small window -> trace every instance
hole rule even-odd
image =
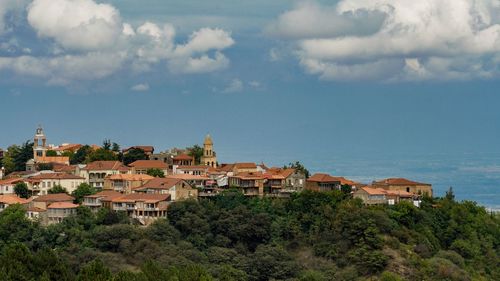
[[[410,188],[408,186],[406,189],[407,192],[410,192]]]

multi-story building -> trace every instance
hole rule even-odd
[[[46,213],[47,219],[46,224],[48,225],[61,222],[66,218],[70,216],[75,215],[79,206],[79,205],[68,202],[55,202],[51,204],[47,207],[47,209]]]
[[[111,209],[111,202],[112,200],[123,196],[123,194],[115,191],[113,190],[106,190],[102,191],[92,195],[84,196],[84,201],[83,199],[82,205],[87,207],[90,208],[92,212],[96,212],[101,208],[106,208]]]
[[[165,218],[167,214],[167,209],[170,203],[170,194],[157,194],[137,193],[133,193],[116,198],[111,201],[112,205],[112,210],[126,212],[128,216],[139,221],[142,225],[147,225],[160,218]]]
[[[174,157],[173,158],[173,166],[190,166],[195,164],[195,158],[187,154],[181,154]]]
[[[266,177],[260,172],[241,172],[229,177],[228,182],[230,187],[232,187],[240,189],[244,195],[251,196],[264,196],[264,184]]]
[[[69,165],[69,157],[63,156],[47,156],[46,154],[49,149],[49,147],[47,143],[47,139],[42,127],[40,125],[36,131],[34,138],[33,157],[33,162],[36,164],[40,164],[57,163],[62,164]]]
[[[21,198],[14,194],[9,194],[7,195],[0,195],[0,212],[1,212],[6,208],[11,205],[15,204],[19,204],[24,205],[28,203],[28,200]]]
[[[26,181],[22,178],[10,178],[8,179],[0,180],[0,194],[13,194],[15,193],[14,189],[16,185],[16,184]]]
[[[28,187],[32,192],[34,196],[40,195],[44,195],[48,194],[48,190],[58,185],[66,189],[70,194],[81,184],[85,182],[85,178],[78,176],[66,173],[42,173],[31,177],[26,180],[28,183]]]
[[[83,176],[92,187],[99,189],[103,189],[106,176],[121,174],[130,174],[130,168],[124,165],[118,161],[96,161],[90,163],[85,167],[81,169],[81,176]]]
[[[169,172],[169,169],[167,164],[159,160],[138,160],[128,165],[131,167],[131,173],[134,174],[147,174],[147,171],[151,169],[156,169],[161,170],[166,176]]]
[[[174,174],[182,174],[199,175],[203,175],[203,176],[207,175],[210,168],[210,166],[200,165],[194,165],[190,166],[174,166],[173,173]]]
[[[358,189],[353,193],[353,197],[361,199],[365,205],[387,204],[392,205],[397,204],[403,201],[413,202],[417,206],[419,206],[419,196],[405,191],[396,191],[386,190],[382,188],[378,188],[371,186],[366,186]]]
[[[389,178],[382,180],[372,182],[372,186],[376,188],[381,188],[386,190],[403,192],[402,191],[419,195],[423,195],[432,197],[433,193],[432,186],[431,184],[417,182],[413,181],[403,178]]]
[[[198,189],[192,188],[189,183],[182,179],[174,178],[154,178],[143,185],[133,190],[136,193],[159,194],[170,194],[170,201],[176,201],[188,199],[196,199],[198,195]]]
[[[312,176],[306,180],[306,189],[314,191],[325,191],[340,190],[343,185],[351,186],[351,188],[354,188],[360,184],[353,181],[347,179],[343,177],[335,177],[327,174],[317,173]]]
[[[265,175],[267,179],[264,186],[265,188],[265,193],[289,193],[301,191],[305,188],[306,179],[305,174],[295,169],[291,168],[281,169],[283,168],[271,168],[266,171]]]
[[[115,174],[105,177],[104,182],[103,190],[113,190],[121,193],[128,194],[132,193],[132,190],[144,184],[148,181],[155,178],[146,174]]]

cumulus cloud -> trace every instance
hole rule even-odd
[[[463,79],[480,78],[490,78],[499,76],[498,64],[492,64],[492,57],[500,51],[500,2],[493,0],[444,0],[440,1],[428,0],[415,1],[407,0],[344,0],[333,6],[322,6],[310,3],[298,5],[294,10],[284,13],[269,28],[275,35],[294,39],[300,63],[307,72],[328,80],[372,79],[393,80]]]
[[[229,32],[221,29],[205,27],[193,32],[185,43],[176,43],[176,28],[170,23],[159,24],[147,21],[136,26],[123,21],[118,10],[110,4],[100,4],[92,0],[34,0],[29,4],[21,0],[7,0],[0,2],[0,20],[4,17],[15,5],[25,7],[27,23],[31,26],[43,43],[49,43],[46,53],[40,52],[41,48],[37,48],[36,54],[27,56],[28,52],[18,56],[0,57],[0,70],[9,70],[18,74],[45,78],[50,84],[65,85],[75,81],[83,81],[101,79],[119,71],[146,72],[161,64],[172,73],[184,74],[203,73],[221,70],[230,65],[230,61],[222,52],[235,43]],[[15,46],[7,41],[0,46],[1,50],[11,50],[15,47],[20,50],[28,50],[27,46]],[[0,35],[5,26],[2,19],[0,25]]]
[[[243,87],[243,82],[239,79],[233,79],[229,84],[222,92],[225,93],[235,93],[243,91],[244,85]]]
[[[148,83],[139,83],[141,84],[137,84],[131,87],[131,90],[134,91],[142,92],[147,91],[151,88],[150,87]]]

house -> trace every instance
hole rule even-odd
[[[156,169],[161,170],[166,176],[168,173],[168,165],[165,163],[161,161],[157,160],[138,160],[128,165],[131,167],[131,173],[134,174],[147,174],[148,169]]]
[[[306,178],[304,173],[292,168],[268,168],[264,174],[267,178],[267,182],[265,184],[265,189],[269,191],[268,193],[273,193],[273,191],[277,191],[281,193],[287,193],[296,192],[300,191],[305,188]]]
[[[48,194],[48,190],[57,185],[59,185],[66,189],[68,193],[72,193],[79,185],[85,182],[85,178],[78,176],[66,173],[41,173],[27,179],[28,184],[28,188],[33,192],[33,195],[44,195]]]
[[[103,190],[113,190],[121,193],[128,194],[132,193],[133,189],[142,185],[148,181],[155,178],[151,176],[146,174],[114,174],[106,177],[105,176]]]
[[[133,146],[123,150],[124,155],[126,153],[130,150],[133,149],[139,149],[143,150],[145,154],[149,157],[154,154],[154,147],[152,146]]]
[[[26,216],[28,219],[35,220],[42,220],[45,216],[46,218],[46,210],[40,208],[34,207],[28,205],[28,206],[26,209]]]
[[[134,193],[126,195],[111,200],[112,205],[112,210],[126,212],[129,217],[136,219],[143,225],[147,225],[159,218],[165,218],[167,214],[167,209],[170,203],[170,194],[157,194],[137,193]]]
[[[194,157],[190,156],[186,154],[181,154],[174,157],[173,158],[173,166],[177,165],[178,166],[187,166],[194,165],[195,161]]]
[[[6,195],[0,195],[0,212],[1,212],[6,208],[11,205],[15,204],[19,204],[23,205],[28,203],[29,201],[25,199],[21,198],[14,194],[10,194]]]
[[[402,192],[403,191],[410,193],[421,195],[431,196],[431,198],[433,194],[432,185],[430,184],[417,182],[413,181],[403,178],[389,178],[382,180],[378,181],[374,181],[372,184],[373,187],[385,189],[386,190]]]
[[[187,150],[183,149],[173,148],[166,151],[154,154],[153,154],[148,158],[151,160],[158,160],[168,165],[168,169],[171,171],[173,168],[174,163],[173,162],[173,158],[177,156],[178,155],[185,154]]]
[[[98,189],[102,189],[104,186],[104,180],[107,176],[119,174],[130,174],[130,168],[124,165],[118,161],[96,161],[88,164],[81,170],[81,176],[83,176],[91,186]]]
[[[92,212],[96,212],[101,208],[106,208],[111,209],[111,202],[112,200],[123,196],[123,194],[119,192],[112,190],[105,190],[92,195],[84,196],[83,200],[82,205],[88,207]]]
[[[366,186],[360,188],[353,193],[353,198],[360,198],[363,202],[366,205],[387,204],[392,205],[397,204],[403,201],[411,202],[415,204],[415,206],[419,207],[419,196],[405,191],[398,191],[386,190],[382,188],[378,188],[373,186]]]
[[[56,194],[51,194],[39,196],[35,198],[29,203],[30,207],[35,207],[43,210],[47,210],[48,206],[53,203],[58,202],[63,202],[72,203],[75,199],[75,198],[65,193],[58,193]]]
[[[170,194],[170,200],[175,201],[193,198],[197,198],[198,194],[198,190],[194,188],[186,181],[182,179],[178,178],[154,178],[143,185],[139,187],[134,189],[134,193],[160,194]]]
[[[166,176],[166,178],[175,179],[181,179],[185,181],[190,185],[195,188],[203,188],[207,185],[206,184],[208,180],[209,182],[210,178],[206,176],[197,175],[183,174],[174,174]]]
[[[328,174],[316,173],[306,180],[306,189],[314,191],[325,191],[340,190],[343,185],[347,185],[355,188],[359,184],[353,181],[347,179],[343,177],[335,177]]]
[[[15,193],[14,189],[17,184],[26,181],[22,178],[10,178],[8,179],[0,180],[0,194],[13,194]]]
[[[251,196],[264,196],[264,182],[266,178],[261,172],[241,172],[229,177],[228,181],[230,187],[238,188],[242,191],[244,195]]]
[[[210,166],[201,165],[197,165],[187,166],[181,165],[183,166],[174,166],[173,170],[173,174],[181,174],[200,175],[207,175],[207,174],[209,170]]]
[[[63,219],[76,214],[79,205],[68,202],[54,202],[47,207],[46,215],[47,217],[47,223],[45,224],[51,225],[49,224],[59,223],[63,221]]]

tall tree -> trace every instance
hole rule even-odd
[[[191,147],[187,148],[189,156],[194,157],[195,161],[196,166],[197,165],[201,163],[201,158],[203,155],[203,148],[201,147],[197,144],[196,144]]]
[[[71,156],[70,157],[70,162],[72,165],[85,163],[86,160],[89,154],[91,154],[93,150],[89,145],[85,145],[80,148]]]
[[[291,168],[295,169],[300,172],[304,173],[305,177],[308,178],[309,178],[310,174],[308,170],[307,170],[303,164],[298,161],[294,162],[296,163],[288,163],[290,164],[284,167],[287,168]]]
[[[162,170],[155,168],[150,168],[152,169],[148,169],[146,173],[151,176],[155,177],[164,178],[165,176],[164,172]]]
[[[15,185],[14,190],[15,194],[20,197],[26,199],[30,197],[30,192],[27,185],[23,182],[20,182]]]
[[[6,174],[8,174],[15,171],[16,165],[15,167],[14,156],[18,154],[20,149],[17,145],[13,145],[9,147],[8,147],[7,151],[4,152],[4,157],[2,160],[2,164],[5,169]]]
[[[15,166],[15,171],[24,171],[26,168],[26,162],[31,159],[33,158],[33,142],[29,141],[24,142],[19,149],[18,153],[16,153],[13,157],[14,162]]]
[[[112,151],[108,149],[102,148],[96,149],[98,150],[93,151],[87,156],[86,161],[87,163],[97,161],[114,161],[118,160],[118,156]]]
[[[129,164],[134,162],[138,160],[148,160],[149,158],[143,150],[139,148],[133,148],[129,150],[123,156],[123,162],[125,165],[129,165]]]
[[[75,197],[75,203],[80,204],[83,200],[84,196],[92,195],[96,193],[97,191],[95,188],[86,183],[82,183],[73,191],[71,195],[74,197]]]

